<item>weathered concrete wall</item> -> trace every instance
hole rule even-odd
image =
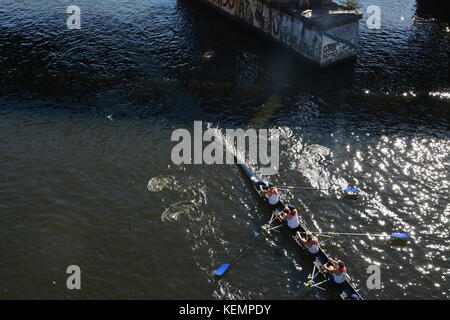
[[[325,65],[331,64],[337,61],[341,61],[352,57],[357,54],[356,45],[359,34],[359,30],[358,25],[349,24],[345,24],[328,30],[325,32],[323,32],[322,53],[322,64]],[[341,39],[349,39],[345,42]],[[338,38],[340,39],[338,41],[334,40]],[[351,48],[353,44],[355,47]],[[351,43],[346,43],[348,41]]]
[[[289,6],[282,3],[265,0],[201,0],[254,27],[279,42],[292,49],[321,66],[325,66],[355,56],[358,34],[358,21],[361,17],[360,13],[339,11],[330,12],[330,10],[313,10],[302,15],[301,10],[292,10],[293,5]]]

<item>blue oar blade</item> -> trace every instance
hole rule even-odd
[[[221,276],[226,272],[230,265],[231,264],[224,264],[222,265],[213,273],[217,276]]]
[[[348,194],[358,194],[360,191],[357,189],[347,188],[349,189],[344,189],[343,191]]]
[[[402,233],[393,233],[392,232],[391,237],[401,239],[407,239],[409,237],[408,234]]]

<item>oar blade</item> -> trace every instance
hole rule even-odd
[[[401,239],[407,239],[409,238],[408,234],[402,233],[392,233],[391,236],[392,238]]]
[[[231,264],[223,264],[213,273],[217,276],[223,276],[228,269],[230,265]]]
[[[358,189],[348,188],[343,190],[343,191],[345,191],[343,192],[349,195],[355,195],[359,193],[360,191]]]
[[[358,199],[360,191],[358,189],[348,188],[343,190],[344,198],[354,200]]]

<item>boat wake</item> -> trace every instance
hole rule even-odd
[[[182,217],[186,217],[190,220],[200,221],[199,213],[200,209],[199,211],[198,205],[195,200],[190,201],[177,202],[167,207],[164,211],[161,216],[161,220],[164,222],[173,222],[177,221]]]
[[[159,192],[166,189],[174,189],[176,190],[180,188],[177,186],[175,177],[171,176],[164,176],[160,176],[154,177],[150,179],[147,185],[147,190],[150,192]]]

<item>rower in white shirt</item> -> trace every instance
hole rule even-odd
[[[306,248],[307,248],[308,252],[312,254],[317,254],[319,251],[319,241],[318,237],[314,234],[310,232],[306,232],[305,237],[303,237],[301,232],[297,232],[296,237],[297,240]]]
[[[343,261],[339,260],[335,260],[330,258],[328,263],[323,266],[325,270],[329,272],[330,274],[330,281],[335,283],[338,284],[345,282],[347,274],[345,265]]]
[[[298,228],[300,224],[297,209],[293,208],[285,207],[282,212],[278,216],[280,220],[285,221],[290,229],[294,229]]]
[[[267,187],[263,186],[262,188],[264,197],[269,204],[273,206],[277,205],[279,201],[279,195],[278,188],[274,186]]]

